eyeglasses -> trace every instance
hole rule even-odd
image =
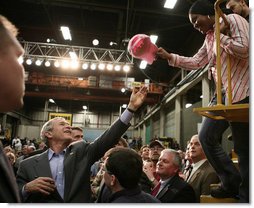
[[[153,147],[149,149],[152,151],[155,151],[153,150],[159,151],[157,150],[161,151],[164,149],[161,147]]]
[[[113,173],[109,171],[106,167],[106,166],[105,162],[102,168],[102,170],[110,175],[113,175]]]

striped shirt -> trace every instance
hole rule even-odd
[[[238,102],[249,96],[249,29],[249,23],[245,19],[240,16],[236,14],[231,14],[226,16],[230,26],[231,37],[220,33],[220,40],[221,62],[222,67],[221,68],[222,86],[225,91],[228,92],[227,73],[227,54],[231,55],[230,56],[231,68],[231,76],[232,98],[232,103]],[[208,64],[210,68],[210,72],[212,75],[216,84],[217,82],[215,66],[216,68],[216,51],[215,30],[209,30],[206,35],[205,40],[202,46],[196,54],[192,57],[186,57],[175,54],[171,54],[173,59],[168,60],[169,65],[170,65],[188,70],[192,70],[201,68]]]

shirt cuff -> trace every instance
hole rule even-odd
[[[132,113],[126,109],[125,109],[121,116],[120,115],[120,119],[124,124],[128,125],[130,122],[133,116],[133,113]]]
[[[25,185],[24,185],[21,192],[22,192],[22,196],[25,201],[29,195],[29,193],[25,191]]]

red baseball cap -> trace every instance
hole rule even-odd
[[[144,34],[138,34],[134,36],[133,36],[129,42],[128,46],[128,50],[129,52],[133,57],[147,61],[148,64],[152,64],[155,59],[158,48],[155,44],[152,43],[150,37]]]

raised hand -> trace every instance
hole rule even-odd
[[[148,89],[147,91],[147,87],[143,86],[140,88],[133,88],[132,95],[131,93],[130,101],[128,105],[128,108],[133,111],[136,111],[143,103],[147,95]]]

